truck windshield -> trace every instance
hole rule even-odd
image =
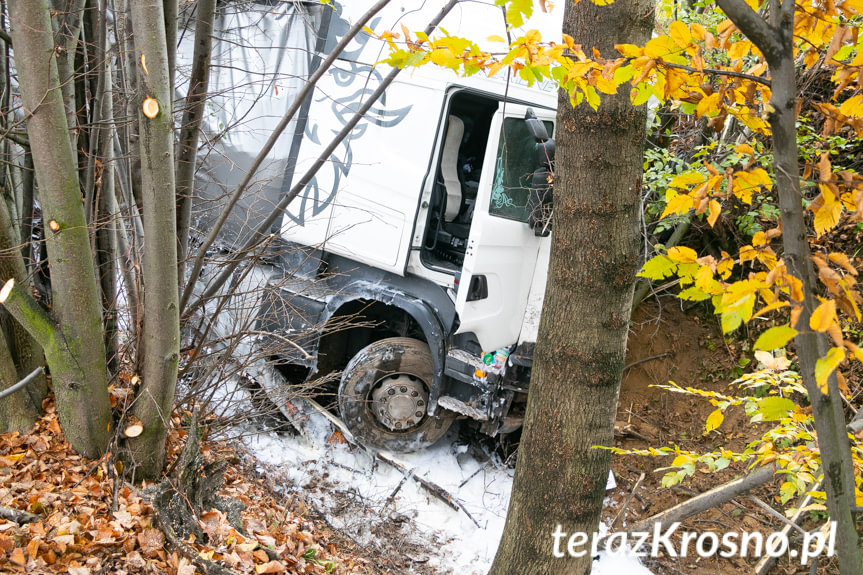
[[[537,156],[535,139],[530,133],[524,120],[520,118],[505,118],[498,151],[489,209],[491,215],[527,223],[530,212],[529,202],[531,175],[541,167]],[[550,137],[553,137],[553,122],[545,121],[545,125]]]

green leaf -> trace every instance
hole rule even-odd
[[[788,412],[794,410],[796,404],[790,399],[777,396],[769,396],[758,400],[757,413],[762,415],[762,421],[775,421],[787,416]]]
[[[734,310],[727,312],[723,312],[721,315],[721,326],[723,333],[727,334],[737,329],[743,322],[744,319],[739,310]]]
[[[788,326],[776,326],[767,330],[759,336],[754,346],[754,350],[760,350],[771,351],[775,349],[784,347],[792,339],[799,333],[794,329]]]
[[[658,255],[646,262],[638,276],[654,280],[658,280],[663,279],[673,274],[678,264],[664,255]]]
[[[693,286],[681,291],[678,295],[678,298],[685,300],[692,301],[702,301],[710,299],[710,295],[705,293],[701,290]]]

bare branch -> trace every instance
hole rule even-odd
[[[782,48],[775,29],[762,19],[760,15],[749,7],[744,0],[717,0],[717,4],[739,29],[745,34],[748,39],[754,43],[765,56],[769,63],[781,54]]]

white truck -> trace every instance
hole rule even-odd
[[[341,370],[338,400],[342,420],[362,443],[395,451],[415,450],[437,441],[459,415],[480,422],[482,431],[491,435],[511,432],[521,426],[548,267],[550,243],[550,172],[557,93],[553,86],[533,85],[507,75],[459,77],[450,71],[430,67],[404,70],[283,215],[275,229],[279,248],[269,260],[257,315],[258,331],[295,339],[297,348],[281,345],[278,362],[296,380]],[[218,18],[210,92],[214,94],[205,128],[217,145],[201,161],[196,223],[202,229],[220,204],[208,201],[232,190],[309,73],[371,2],[338,0],[327,6],[314,1],[224,4]],[[241,203],[227,226],[223,244],[241,241],[315,159],[387,73],[385,43],[362,32],[321,80],[283,137],[259,177],[260,185]],[[437,32],[469,37],[500,53],[508,34],[501,8],[490,2],[462,2],[443,21]],[[369,25],[373,30],[422,30],[444,1],[393,0]],[[539,14],[524,26],[560,36],[560,14]],[[181,44],[179,62],[191,56],[191,45]],[[345,330],[346,323],[359,321],[361,326]]]

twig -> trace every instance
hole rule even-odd
[[[623,372],[635,366],[645,362],[669,356],[671,352],[665,352],[660,354],[659,354],[640,359],[633,362],[629,364],[624,367]]]
[[[697,72],[705,74],[723,75],[725,76],[746,79],[770,87],[771,83],[769,80],[756,76],[744,73],[727,70],[723,70],[707,68],[700,70],[696,68],[689,66],[677,64],[673,64],[665,61],[661,61],[660,65],[665,67],[684,70],[690,72]]]
[[[626,500],[623,505],[614,518],[609,527],[609,530],[613,530],[618,521],[626,510],[631,502],[638,488],[639,488],[646,476],[644,472],[641,472],[639,477]]]
[[[775,510],[762,500],[749,494],[749,499],[766,512],[772,517],[784,523],[789,527],[798,531],[805,536],[807,531],[804,530],[795,523],[791,521]]]
[[[376,452],[372,454],[375,459],[382,461],[397,469],[406,476],[411,475],[416,482],[442,502],[456,511],[461,510],[479,527],[476,521],[458,500],[449,492],[435,483],[413,474],[413,470],[390,455],[382,452]],[[332,414],[312,399],[305,398],[301,399],[327,419],[340,430],[348,443],[354,446],[362,447],[355,439],[350,431],[342,420]]]
[[[393,501],[395,497],[401,489],[404,484],[413,476],[415,472],[415,468],[412,468],[408,474],[404,475],[396,487],[392,492],[386,499],[382,509],[382,513],[389,505]]]
[[[0,518],[1,518],[20,524],[35,523],[41,520],[39,516],[28,512],[5,506],[0,506]]]
[[[19,382],[0,392],[0,399],[12,394],[17,391],[25,387],[43,373],[45,368],[39,367],[29,374]]]
[[[459,487],[459,489],[469,482],[469,481],[483,470],[483,467],[480,467],[472,474],[467,478],[460,483],[458,487]]]
[[[821,481],[819,481],[803,496],[790,520],[794,525],[802,519],[804,514],[804,509],[809,505],[813,498],[811,492],[821,488]],[[776,562],[776,558],[768,555],[761,559],[756,566],[754,571],[755,575],[766,575],[772,568]],[[787,537],[791,530],[791,526],[787,525],[780,531]]]

